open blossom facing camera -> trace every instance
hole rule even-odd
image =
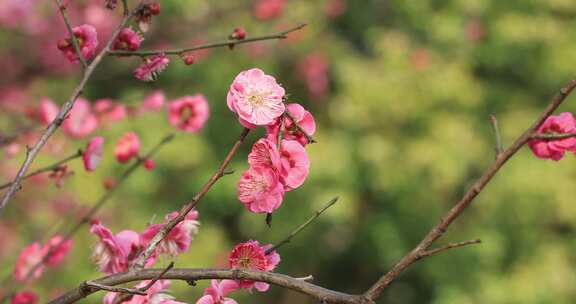
[[[251,240],[244,243],[238,244],[231,252],[229,256],[229,264],[231,269],[246,269],[262,271],[273,271],[280,262],[280,257],[275,250],[266,255],[266,250],[272,248],[272,245],[261,246],[258,241]],[[269,285],[265,283],[246,280],[238,280],[239,286],[241,288],[250,288],[254,287],[261,292],[266,291],[269,287]]]
[[[116,144],[115,149],[115,155],[117,159],[120,163],[125,163],[134,157],[136,157],[139,155],[140,147],[140,140],[137,134],[133,132],[127,132],[120,138]]]
[[[206,289],[203,296],[195,303],[197,304],[238,304],[235,300],[225,297],[230,293],[240,288],[239,283],[234,280],[229,280],[225,279],[220,281],[216,280],[211,280],[211,286]]]
[[[280,181],[279,173],[273,168],[255,166],[257,167],[251,167],[242,174],[237,189],[238,198],[251,212],[258,213],[270,213],[281,206],[285,191],[284,187]]]
[[[93,258],[101,271],[108,274],[122,272],[127,270],[132,259],[136,257],[137,253],[140,249],[140,237],[138,233],[129,230],[125,230],[115,235],[107,228],[102,225],[99,221],[94,221],[90,229],[90,232],[98,237],[99,241],[94,250]]]
[[[170,124],[183,131],[194,133],[202,129],[209,116],[209,106],[205,97],[200,94],[190,96],[185,96],[177,99],[169,103],[168,108],[168,117]]]
[[[14,278],[20,282],[24,282],[29,275],[31,279],[36,279],[41,276],[43,272],[45,267],[41,262],[47,251],[46,247],[37,242],[34,242],[23,249],[18,258],[16,264],[14,271]],[[33,274],[29,274],[32,270]],[[34,266],[39,265],[38,268]]]
[[[156,253],[161,254],[166,254],[174,257],[181,253],[185,252],[189,249],[191,242],[196,234],[198,233],[199,227],[198,229],[199,224],[198,219],[199,214],[197,211],[193,210],[186,215],[185,219],[174,227],[168,234],[158,245],[156,248]],[[161,224],[152,224],[142,233],[141,238],[144,246],[147,246],[153,238],[167,222],[171,220],[177,216],[177,212],[169,213],[165,218],[165,223]]]
[[[98,44],[98,41],[96,29],[93,26],[86,24],[79,26],[72,29],[82,55],[86,59],[91,59],[95,55]],[[67,36],[67,37],[59,41],[57,46],[59,50],[63,52],[67,59],[72,62],[78,62],[79,60],[73,45],[70,35]]]
[[[84,166],[87,171],[94,171],[101,161],[103,156],[103,148],[104,138],[101,136],[96,136],[89,141],[85,150],[83,154],[83,160]]]
[[[260,69],[254,68],[240,73],[234,80],[227,95],[227,103],[230,110],[238,114],[242,124],[247,127],[262,126],[270,124],[284,112],[285,108],[283,101],[285,91],[276,81],[274,77],[267,75]]]
[[[37,294],[31,291],[19,291],[21,292],[17,292],[12,296],[10,304],[33,304],[38,303],[38,298]]]
[[[266,167],[277,170],[279,169],[281,165],[279,152],[274,142],[265,138],[261,138],[252,146],[252,150],[248,156],[248,163],[252,166]]]
[[[133,28],[128,27],[121,30],[121,31],[116,38],[112,45],[112,50],[134,51],[138,50],[143,40],[142,36],[132,29]]]
[[[576,137],[570,137],[563,139],[537,139],[531,140],[528,144],[536,156],[543,159],[551,159],[557,161],[564,157],[565,152],[576,152]],[[567,111],[556,116],[549,116],[536,132],[539,134],[557,134],[576,133],[576,120],[572,114]]]
[[[164,54],[160,54],[144,59],[144,63],[137,68],[133,73],[135,78],[144,81],[148,82],[155,81],[160,73],[165,70],[171,60]]]
[[[79,139],[84,137],[88,135],[96,129],[98,125],[98,121],[95,115],[93,114],[90,103],[86,100],[82,98],[78,98],[68,116],[64,121],[62,125],[63,131],[68,135],[73,138]]]
[[[286,104],[286,109],[292,116],[301,128],[310,136],[314,135],[316,128],[315,120],[312,114],[299,104],[295,103]],[[299,130],[290,117],[284,116],[283,119],[283,138],[297,141],[304,146],[309,143],[305,134]],[[267,131],[267,137],[277,143],[278,133],[281,125],[279,117],[275,123],[266,127]]]

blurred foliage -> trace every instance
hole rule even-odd
[[[216,168],[242,129],[226,106],[225,97],[232,78],[241,70],[258,66],[281,81],[292,99],[313,111],[318,123],[317,143],[308,147],[312,164],[310,177],[303,187],[286,195],[282,208],[275,212],[272,229],[266,227],[263,216],[248,213],[236,198],[235,187],[241,171],[247,168],[246,157],[251,144],[260,136],[252,134],[231,165],[236,174],[223,178],[199,205],[202,227],[190,250],[176,260],[177,267],[221,267],[229,250],[238,242],[253,238],[265,243],[278,241],[334,195],[341,201],[281,251],[282,262],[276,271],[296,276],[314,275],[317,284],[350,293],[363,292],[418,242],[494,158],[494,139],[488,118],[491,113],[498,117],[505,142],[509,143],[533,121],[551,97],[574,73],[572,65],[576,58],[576,2],[569,0],[452,0],[446,1],[388,0],[348,1],[342,16],[326,15],[327,1],[289,1],[281,17],[267,22],[254,19],[250,2],[162,0],[162,15],[154,21],[143,48],[190,45],[198,41],[220,41],[236,26],[243,25],[250,36],[266,34],[306,21],[307,29],[284,40],[214,50],[189,67],[176,58],[156,83],[141,83],[131,77],[131,70],[139,63],[137,58],[106,59],[84,92],[89,100],[108,97],[136,107],[151,90],[163,89],[169,98],[198,93],[207,95],[212,114],[204,130],[196,135],[179,133],[174,141],[160,151],[155,171],[137,171],[98,216],[116,232],[125,229],[141,230],[153,215],[161,217],[189,200]],[[483,244],[455,250],[416,263],[385,292],[378,303],[459,303],[573,303],[576,298],[576,207],[574,203],[575,158],[570,154],[560,163],[538,160],[525,148],[512,159],[438,244],[481,237]],[[124,170],[112,157],[113,142],[125,131],[134,130],[140,134],[145,151],[171,130],[164,114],[150,114],[97,131],[108,139],[105,163],[94,173],[84,173],[79,162],[74,163],[76,173],[60,191],[49,186],[42,196],[32,193],[38,185],[28,184],[2,215],[2,223],[12,226],[15,236],[0,257],[0,275],[8,275],[20,249],[32,241],[45,238],[53,224],[72,217],[64,210],[55,210],[51,202],[65,196],[82,205],[89,205],[104,193],[101,180]],[[46,298],[88,279],[101,276],[89,260],[94,241],[87,228],[76,235],[74,249],[69,261],[31,286]],[[23,84],[33,104],[46,95],[63,102],[77,81],[77,72],[34,74],[31,68],[11,81],[11,85]],[[301,71],[302,63],[309,54],[318,54],[329,62],[329,88],[326,96],[311,96]],[[240,292],[232,296],[242,303],[315,303],[310,298],[274,287],[266,294]],[[194,303],[207,283],[202,281],[196,289],[177,282],[171,287],[179,300]],[[7,27],[0,36],[4,53],[22,49],[26,39]],[[60,157],[45,155],[35,165],[47,164]],[[569,99],[562,111],[575,111],[574,97]],[[68,152],[84,142],[66,142]],[[23,152],[10,162],[13,167],[20,163]],[[15,60],[29,60],[29,54],[20,53]],[[86,302],[99,303],[100,296],[91,296]]]

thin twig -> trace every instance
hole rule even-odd
[[[88,64],[81,51],[80,46],[76,37],[74,33],[71,25],[67,17],[66,10],[66,6],[62,5],[61,1],[59,0],[55,0],[56,4],[64,22],[71,39],[73,47],[75,51],[77,56],[83,67],[85,70],[88,66]]]
[[[177,216],[164,225],[156,234],[152,239],[146,249],[141,253],[136,262],[131,268],[135,270],[144,268],[145,263],[153,253],[156,247],[177,224],[184,220],[187,214],[196,207],[196,206],[217,181],[225,175],[226,168],[249,133],[250,129],[244,127],[239,137],[218,168],[204,185],[200,191],[192,199],[192,200],[182,207]]]
[[[127,0],[122,0],[123,11],[123,15],[126,16],[128,16],[130,12]]]
[[[86,281],[84,284],[84,288],[96,289],[97,290],[102,290],[110,292],[115,292],[133,295],[146,295],[146,292],[141,291],[141,290],[122,287],[109,286],[90,281]]]
[[[43,167],[25,175],[22,179],[23,180],[27,179],[31,177],[42,173],[47,172],[53,171],[58,168],[62,165],[68,162],[77,158],[82,157],[83,153],[82,149],[77,151],[77,152],[53,164]],[[0,190],[7,188],[13,183],[11,183],[11,182],[0,185]]]
[[[142,292],[146,292],[148,290],[158,281],[170,270],[174,267],[174,262],[171,262],[160,274],[153,279],[148,282],[145,286],[138,289],[138,290]],[[113,302],[113,304],[119,304],[129,300],[133,297],[133,295],[125,294],[121,294],[120,296],[116,298]]]
[[[496,144],[495,148],[496,156],[497,158],[503,151],[503,145],[500,131],[498,121],[495,115],[490,115],[490,119],[492,127],[494,132]]]
[[[285,111],[285,114],[291,119],[293,123],[300,132],[304,134],[307,139],[308,143],[316,143],[316,140],[302,128],[295,118],[289,111]]]
[[[558,140],[565,139],[569,138],[576,137],[576,133],[560,133],[554,134],[551,133],[547,134],[535,134],[531,136],[531,139],[546,140]]]
[[[243,39],[244,40],[228,40],[220,42],[204,44],[199,45],[186,48],[182,48],[169,50],[159,50],[137,51],[113,51],[109,52],[109,55],[134,56],[138,56],[143,57],[155,55],[159,54],[172,55],[181,55],[193,51],[197,50],[214,48],[223,47],[227,47],[236,45],[260,41],[278,39],[285,39],[289,33],[305,28],[306,24],[301,24],[297,26],[281,32],[276,34]]]
[[[53,135],[67,117],[74,105],[77,99],[82,93],[83,90],[96,68],[109,50],[116,37],[129,21],[133,15],[140,7],[140,6],[123,18],[116,30],[113,32],[105,46],[84,71],[83,77],[80,82],[74,90],[71,96],[67,102],[63,104],[57,116],[44,131],[31,149],[28,150],[25,158],[9,189],[5,192],[0,200],[0,212],[20,188],[22,179],[35,158],[51,136]]]
[[[450,243],[444,246],[429,250],[424,251],[419,255],[418,259],[420,259],[442,253],[451,249],[462,247],[470,245],[478,244],[482,243],[480,239],[473,239],[475,240],[471,240],[454,243]]]
[[[299,233],[303,230],[316,219],[325,211],[332,206],[337,202],[339,198],[335,197],[329,201],[326,205],[319,209],[315,211],[313,215],[308,218],[305,222],[300,225],[285,238],[278,243],[264,252],[267,255],[278,249],[280,247],[288,243]]]
[[[415,262],[422,253],[427,251],[431,245],[445,233],[450,225],[466,210],[477,196],[511,157],[517,152],[531,139],[533,135],[544,122],[563,102],[576,87],[576,80],[572,80],[569,84],[562,88],[549,104],[537,120],[520,136],[516,140],[510,147],[501,153],[476,181],[465,193],[461,199],[444,215],[439,223],[431,229],[421,242],[410,252],[406,255],[388,272],[379,278],[364,294],[366,298],[373,300],[377,298],[383,290],[387,287],[407,268]]]

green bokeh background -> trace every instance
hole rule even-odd
[[[258,21],[252,16],[248,2],[162,0],[162,15],[155,21],[143,47],[169,41],[173,46],[188,45],[198,36],[208,41],[222,40],[236,25],[244,25],[250,36],[265,34],[305,21],[309,25],[293,40],[262,42],[267,51],[256,59],[244,51],[249,46],[216,50],[190,67],[176,58],[155,83],[140,83],[130,76],[138,59],[106,59],[84,92],[89,100],[107,97],[135,106],[153,89],[163,89],[169,98],[198,93],[205,94],[211,106],[211,118],[199,134],[178,133],[174,141],[162,149],[156,158],[157,168],[151,172],[141,170],[131,177],[99,215],[115,232],[125,229],[142,230],[153,215],[159,218],[190,200],[218,165],[242,129],[224,99],[232,79],[239,71],[256,66],[275,76],[285,87],[291,99],[304,105],[317,117],[317,143],[307,147],[311,161],[310,177],[301,188],[287,194],[282,207],[274,215],[272,230],[266,227],[263,216],[248,213],[235,197],[239,173],[247,168],[246,157],[251,145],[263,132],[252,133],[229,167],[237,172],[220,180],[199,205],[201,228],[189,251],[176,259],[176,267],[211,267],[220,266],[235,243],[254,238],[265,243],[276,243],[332,197],[339,196],[341,201],[279,252],[283,259],[276,271],[295,276],[313,275],[316,284],[350,293],[361,293],[405,254],[411,250],[494,158],[494,138],[488,115],[497,115],[505,144],[510,144],[539,114],[553,94],[573,76],[576,53],[576,2],[569,0],[453,0],[449,1],[385,0],[348,1],[344,15],[329,19],[323,11],[326,1],[289,1],[283,16],[272,21]],[[576,299],[576,211],[575,200],[576,160],[572,154],[559,162],[538,160],[525,147],[512,159],[438,244],[476,238],[483,239],[481,245],[450,251],[415,264],[388,289],[376,303],[432,303],[436,304],[509,303],[574,303]],[[27,186],[0,217],[18,229],[12,252],[0,259],[2,277],[9,273],[21,247],[44,236],[53,224],[71,218],[66,212],[52,212],[47,201],[65,194],[87,206],[105,192],[101,185],[106,176],[119,175],[125,167],[113,160],[113,142],[125,131],[133,130],[140,134],[145,151],[171,130],[164,112],[122,122],[97,132],[107,138],[106,157],[96,173],[85,173],[76,161],[76,173],[61,190],[48,189],[31,195],[35,186]],[[45,298],[101,275],[89,260],[95,239],[86,228],[75,236],[73,252],[64,265],[49,271],[31,286]],[[298,63],[309,53],[321,53],[330,61],[330,90],[325,99],[311,99],[297,70]],[[30,87],[32,96],[47,95],[61,102],[76,84],[76,75],[36,79]],[[265,294],[240,292],[231,295],[240,303],[316,303],[310,298],[275,287]],[[171,289],[179,300],[194,304],[208,282],[201,282],[194,288],[176,281]],[[465,30],[471,21],[480,23],[485,33],[479,40],[470,39]],[[561,111],[576,111],[576,100],[569,98]],[[49,164],[57,158],[43,155],[35,165]],[[101,294],[89,297],[87,303],[100,303]],[[84,144],[80,141],[69,144],[69,151]]]

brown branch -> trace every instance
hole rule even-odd
[[[335,197],[336,198],[331,199],[327,204],[318,210],[314,212],[314,214],[307,219],[304,223],[300,225],[293,231],[284,239],[272,247],[266,250],[265,254],[269,254],[280,247],[288,243],[299,233],[303,230],[316,219],[325,211],[332,206],[337,202],[339,198]]]
[[[53,164],[41,168],[29,173],[22,177],[22,181],[36,175],[47,172],[53,171],[58,168],[62,165],[68,162],[77,158],[82,157],[83,153],[82,149],[77,151],[77,152]],[[9,182],[4,184],[0,185],[0,190],[7,188],[13,183]]]
[[[0,200],[0,212],[10,200],[21,188],[21,182],[27,171],[37,155],[49,139],[56,131],[67,117],[74,105],[77,99],[81,94],[88,81],[104,57],[106,53],[110,51],[110,48],[114,40],[119,33],[126,25],[140,6],[123,18],[119,25],[112,34],[105,46],[84,71],[83,76],[80,82],[74,90],[71,96],[67,102],[63,104],[57,116],[44,131],[32,148],[28,150],[25,158],[9,189],[4,194]]]
[[[241,145],[251,130],[244,127],[239,137],[218,168],[204,185],[199,193],[194,196],[191,201],[182,207],[177,216],[164,225],[153,238],[145,250],[141,253],[136,262],[131,268],[136,270],[144,268],[145,263],[153,253],[155,248],[176,225],[185,219],[185,217],[200,201],[218,180],[225,175],[226,168]]]
[[[427,257],[435,255],[452,249],[481,243],[481,239],[474,239],[476,240],[471,240],[455,243],[450,243],[444,246],[443,246],[433,249],[422,251],[418,258],[418,260]]]
[[[147,293],[142,291],[138,289],[134,289],[122,287],[109,286],[90,281],[87,281],[83,283],[84,284],[80,287],[83,291],[84,292],[88,292],[88,290],[102,290],[110,292],[115,292],[133,295],[146,295]]]
[[[390,285],[403,271],[415,262],[422,253],[427,251],[431,245],[445,233],[454,220],[460,216],[470,205],[477,196],[492,179],[495,175],[510,158],[527,143],[542,124],[562,103],[566,98],[576,87],[576,80],[572,80],[571,82],[561,89],[558,95],[554,98],[536,121],[507,149],[500,154],[496,159],[476,181],[466,192],[453,208],[449,210],[437,225],[431,229],[421,242],[409,253],[400,260],[389,272],[384,275],[366,291],[365,296],[369,299],[375,300],[384,289]]]
[[[495,115],[490,115],[490,119],[492,127],[494,132],[495,138],[495,149],[496,157],[502,153],[504,149],[503,150],[503,145],[502,141],[501,134],[498,123],[498,121]]]
[[[144,287],[137,289],[138,290],[142,292],[145,292],[151,288],[156,282],[163,278],[164,275],[170,270],[174,267],[174,262],[171,262],[160,274],[153,279],[148,282]],[[126,294],[122,294],[121,296],[115,299],[114,298],[113,304],[119,304],[129,300],[132,298],[132,295]]]
[[[72,44],[77,56],[78,56],[79,60],[81,63],[83,68],[85,69],[89,66],[86,60],[82,54],[78,41],[74,33],[70,23],[67,17],[66,10],[66,6],[62,4],[60,0],[55,0],[55,2],[61,15],[64,22],[67,30],[71,38]]]
[[[307,139],[308,143],[316,143],[315,139],[302,128],[295,118],[289,111],[285,111],[285,113],[292,121],[296,127],[300,132],[304,134]]]
[[[236,45],[254,42],[267,40],[282,39],[286,39],[288,34],[295,31],[305,28],[306,24],[301,24],[297,26],[286,30],[279,33],[270,35],[262,36],[240,40],[228,40],[220,42],[204,44],[199,45],[186,48],[182,48],[169,50],[160,50],[138,51],[113,51],[109,52],[109,55],[134,56],[138,56],[143,57],[155,55],[159,54],[172,55],[181,55],[193,51],[197,50],[214,48],[223,47],[228,47]]]
[[[281,274],[249,270],[209,269],[173,269],[166,272],[163,276],[164,279],[174,280],[193,281],[211,279],[220,279],[249,280],[268,283],[295,291],[309,296],[319,301],[323,301],[327,303],[362,304],[371,304],[373,302],[362,295],[353,295],[330,290],[308,282],[300,278],[296,278]],[[107,286],[112,286],[129,282],[153,279],[165,270],[163,269],[142,269],[144,270],[131,271],[112,275],[92,281]],[[97,291],[94,290],[84,290],[78,287],[51,301],[50,304],[66,304],[78,301]]]
[[[576,137],[576,133],[558,133],[556,134],[535,134],[531,136],[531,139],[546,140],[557,140],[569,138]]]

